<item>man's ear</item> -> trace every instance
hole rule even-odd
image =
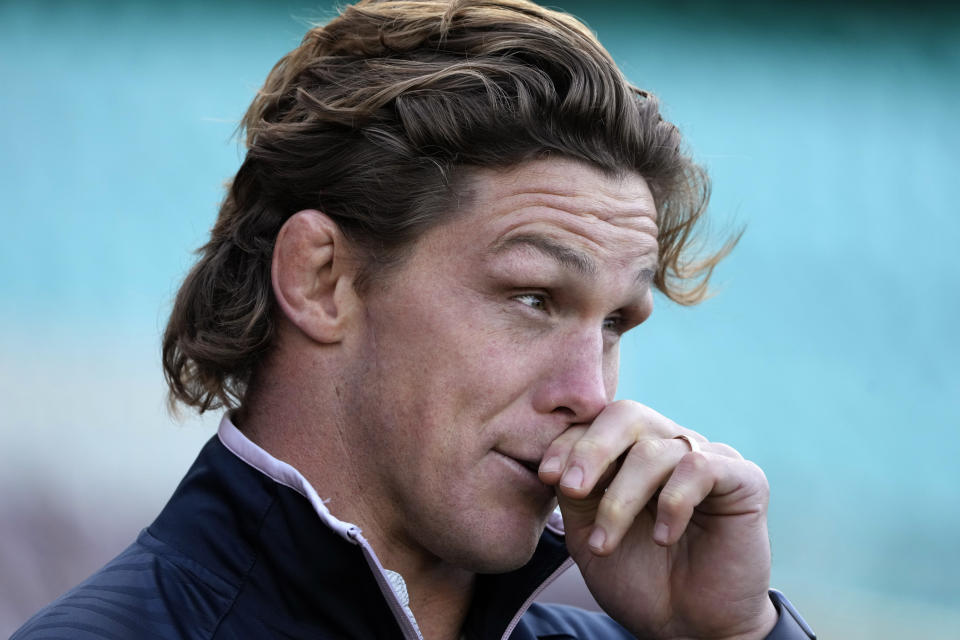
[[[274,293],[279,306],[284,315],[307,336],[316,342],[329,344],[339,342],[358,300],[353,284],[357,264],[340,229],[332,219],[317,210],[303,210],[292,215],[284,224],[278,234],[273,251],[271,275]]]

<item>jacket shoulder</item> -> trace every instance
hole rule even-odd
[[[614,639],[618,640],[635,638],[629,632],[604,613],[585,610],[565,605],[541,603],[533,603],[523,617],[512,637],[528,637],[558,639]]]
[[[144,531],[134,543],[86,580],[38,612],[13,634],[11,640],[38,640],[42,638],[68,638],[79,640],[137,638],[202,640],[212,637],[221,618],[228,612],[236,594],[236,588]]]

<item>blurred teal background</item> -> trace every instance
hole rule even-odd
[[[650,322],[624,342],[621,396],[637,399],[716,440],[728,441],[765,468],[773,489],[770,523],[774,552],[774,584],[785,591],[824,638],[960,638],[960,464],[960,260],[960,217],[955,195],[960,172],[960,12],[923,2],[870,4],[689,2],[559,3],[593,26],[633,82],[656,93],[714,179],[714,229],[718,234],[746,224],[744,240],[716,273],[717,296],[689,310],[662,300]],[[243,154],[231,137],[237,121],[273,63],[300,40],[308,22],[331,16],[329,7],[293,2],[35,2],[0,2],[0,634],[9,633],[34,610],[114,555],[157,512],[216,423],[216,418],[174,420],[166,414],[158,344],[170,301],[214,219],[223,184],[238,167]]]

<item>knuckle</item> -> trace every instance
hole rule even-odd
[[[613,402],[608,407],[616,411],[630,412],[635,411],[644,406],[634,400],[626,399],[621,399]]]
[[[580,438],[574,445],[572,451],[572,456],[578,459],[593,460],[604,455],[605,451],[605,447],[599,442],[595,440],[586,438]]]
[[[602,519],[606,522],[618,522],[625,518],[629,513],[631,506],[631,501],[620,496],[608,491],[604,496],[598,507],[598,519]]]
[[[679,464],[689,467],[691,471],[698,473],[703,471],[709,467],[710,463],[709,459],[706,454],[700,451],[694,452],[692,451],[685,454]]]
[[[665,488],[661,491],[658,503],[658,510],[662,510],[669,514],[678,514],[684,510],[686,501],[684,494],[674,489]]]
[[[629,427],[632,431],[639,432],[644,431],[650,422],[651,416],[654,412],[647,406],[636,401],[627,399],[623,399],[615,402],[612,406],[618,418],[622,419]]]
[[[628,457],[644,462],[654,460],[662,454],[666,448],[666,444],[663,440],[649,439],[637,441],[631,448]]]

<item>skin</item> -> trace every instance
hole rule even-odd
[[[274,288],[281,311],[275,349],[258,376],[237,422],[250,438],[303,472],[339,518],[360,524],[384,564],[405,576],[415,615],[426,638],[457,638],[477,572],[505,572],[527,563],[558,499],[564,517],[568,547],[600,605],[624,626],[645,638],[762,638],[775,623],[776,613],[767,596],[770,565],[766,528],[767,483],[761,471],[726,445],[714,444],[640,404],[613,400],[617,384],[619,338],[653,312],[651,277],[657,261],[656,210],[648,186],[641,176],[611,177],[573,160],[545,159],[503,171],[477,170],[462,208],[419,240],[408,259],[363,297],[353,289],[358,259],[331,220],[316,210],[294,214],[278,236],[273,263]],[[680,432],[699,440],[702,452],[693,454]]]

